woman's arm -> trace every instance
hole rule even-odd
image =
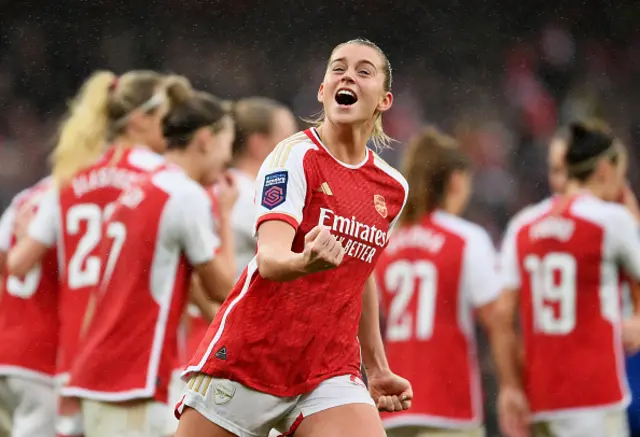
[[[384,346],[380,329],[380,318],[378,302],[378,294],[376,285],[373,275],[366,282],[364,288],[362,302],[362,312],[359,327],[359,331],[358,335],[361,346],[363,361],[367,375],[389,371],[389,366],[384,349]]]

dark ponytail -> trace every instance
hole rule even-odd
[[[214,132],[218,131],[222,120],[228,115],[221,100],[210,94],[202,92],[198,92],[178,105],[172,108],[171,112],[163,119],[163,134],[167,141],[167,149],[185,149],[191,141],[195,132],[201,128],[209,126]]]
[[[604,158],[609,159],[613,164],[617,164],[621,150],[615,138],[607,126],[601,123],[594,123],[578,122],[572,123],[569,127],[569,138],[566,158],[568,177],[580,181],[584,181],[590,177],[596,168],[599,161]]]

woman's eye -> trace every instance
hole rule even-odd
[[[367,70],[360,70],[360,74],[368,75],[371,73]]]
[[[344,68],[342,67],[335,67],[334,66],[333,71],[344,71]]]

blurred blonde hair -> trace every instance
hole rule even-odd
[[[192,91],[189,81],[182,76],[166,75],[146,70],[130,71],[119,77],[109,71],[95,71],[84,83],[78,93],[69,104],[69,109],[65,119],[59,127],[57,144],[50,157],[52,164],[52,175],[57,184],[63,185],[80,170],[90,165],[103,153],[106,141],[114,138],[126,131],[128,116],[137,109],[141,108],[155,96],[160,86],[164,88],[170,107],[188,98]],[[149,107],[148,111],[155,109],[157,105]]]

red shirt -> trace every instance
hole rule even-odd
[[[61,255],[60,262],[60,299],[59,303],[60,333],[58,361],[58,373],[64,374],[69,371],[76,354],[86,308],[91,291],[97,286],[103,269],[97,249],[102,237],[103,218],[107,214],[122,191],[126,189],[142,174],[152,171],[164,163],[164,158],[144,148],[134,148],[124,151],[119,155],[115,148],[111,149],[94,165],[77,173],[65,187],[52,190],[43,198],[41,205],[29,228],[29,237],[49,246],[57,244]]]
[[[58,338],[58,269],[56,248],[48,250],[41,261],[23,278],[8,275],[5,268],[3,289],[0,293],[0,375],[7,375],[25,377],[34,377],[49,380],[55,373]],[[15,215],[21,208],[32,208],[36,211],[44,193],[51,188],[51,178],[47,178],[16,196],[3,218],[2,233],[8,233],[1,238],[9,241],[8,249],[16,244],[15,232]]]
[[[346,165],[336,160],[321,142],[314,129],[297,134],[281,142],[265,161],[258,177],[256,228],[267,220],[279,220],[290,224],[296,231],[292,246],[293,252],[303,252],[305,235],[316,225],[326,225],[344,246],[346,254],[341,265],[333,270],[309,275],[290,282],[275,282],[260,277],[255,259],[249,264],[215,318],[197,352],[190,362],[185,375],[196,372],[233,380],[257,390],[278,396],[294,396],[310,391],[323,381],[334,376],[360,373],[360,350],[357,338],[363,288],[387,242],[388,232],[399,215],[405,202],[408,189],[403,177],[369,150],[364,161],[358,165]]]
[[[152,175],[121,196],[112,215],[105,224],[105,234],[116,238],[101,240],[99,255],[102,263],[106,265],[96,312],[72,370],[68,387],[62,390],[65,395],[104,401],[122,401],[152,397],[161,402],[166,402],[170,377],[178,357],[178,326],[185,308],[191,277],[191,267],[211,260],[219,242],[212,230],[211,203],[204,189],[179,169],[167,169]]]
[[[442,427],[458,429],[481,426],[483,417],[482,408],[483,402],[474,326],[473,310],[497,299],[500,290],[496,266],[495,250],[488,234],[484,229],[468,221],[442,211],[436,211],[423,219],[419,224],[403,227],[394,233],[376,268],[376,277],[381,295],[381,306],[386,317],[385,348],[391,369],[412,382],[415,398],[411,409],[403,412],[382,415],[386,428],[402,426]]]
[[[540,420],[579,409],[592,408],[623,408],[629,400],[624,371],[624,355],[620,336],[621,306],[619,280],[622,269],[636,280],[640,278],[640,238],[635,220],[623,206],[597,199],[588,193],[575,198],[563,207],[555,200],[547,200],[526,210],[514,219],[508,229],[503,244],[501,264],[505,288],[521,290],[520,312],[525,354],[524,385],[535,420]]]

